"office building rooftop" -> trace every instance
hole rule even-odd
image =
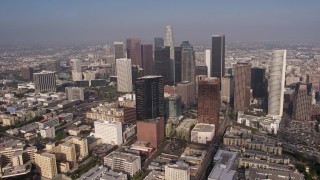
[[[139,159],[139,156],[127,153],[121,152],[117,152],[115,151],[111,153],[107,156],[107,158],[111,158],[111,159],[115,158],[125,160],[126,162],[130,162],[131,163],[137,160],[138,157]]]
[[[214,128],[215,130],[215,125],[211,124],[208,124],[200,123],[196,125],[192,130],[192,131],[203,132],[212,132],[213,130]]]
[[[237,153],[232,152],[223,150],[219,150],[215,156],[214,159],[215,163],[216,161],[215,165],[208,178],[208,180],[226,180],[233,179],[236,175],[236,166]]]

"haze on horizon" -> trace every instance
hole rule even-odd
[[[129,37],[136,37],[141,38],[143,42],[152,43],[154,37],[164,37],[166,24],[172,25],[176,44],[188,39],[192,43],[205,43],[209,44],[211,35],[216,34],[226,34],[226,41],[288,41],[319,42],[320,22],[320,0],[310,0],[306,1],[296,0],[285,0],[281,1],[275,0],[262,1],[252,0],[234,0],[226,2],[205,0],[201,1],[187,0],[165,0],[159,1],[141,0],[137,1],[123,0],[106,1],[98,0],[93,1],[77,0],[57,0],[53,1],[33,0],[24,1],[12,0],[1,0],[0,5],[0,44],[26,44],[59,43],[78,43],[99,42],[110,43],[117,40],[124,40]]]

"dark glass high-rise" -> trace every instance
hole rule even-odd
[[[141,120],[152,119],[159,117],[164,117],[165,112],[164,111],[164,90],[163,77],[161,76],[144,76],[142,77],[137,79],[136,82],[135,86],[136,100],[136,106],[137,120]]]
[[[154,40],[154,44],[155,48],[160,47],[164,47],[164,39],[161,37],[156,37]]]
[[[211,59],[211,73],[210,77],[217,77],[221,80],[225,73],[225,36],[223,35],[215,35],[213,37],[212,35],[212,40]]]

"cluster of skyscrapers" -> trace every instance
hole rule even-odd
[[[174,87],[174,94],[180,95],[182,104],[184,109],[190,109],[197,101],[198,111],[198,116],[197,121],[200,123],[215,124],[215,132],[219,127],[219,115],[221,102],[229,103],[235,112],[241,111],[245,112],[249,110],[252,99],[268,97],[268,114],[282,116],[283,111],[284,87],[286,60],[286,50],[274,50],[271,57],[270,76],[269,81],[266,80],[266,74],[265,69],[256,67],[252,68],[251,63],[240,63],[234,64],[231,71],[226,72],[225,61],[225,35],[213,35],[211,38],[211,49],[205,50],[205,62],[206,66],[201,73],[197,72],[194,47],[187,41],[183,41],[178,47],[174,45],[173,31],[170,25],[166,29],[165,38],[158,37],[154,39],[154,45],[150,44],[142,44],[140,39],[134,38],[130,38],[126,40],[126,49],[123,42],[114,42],[114,47],[115,61],[118,91],[125,92],[130,92],[135,91],[136,95],[136,100],[137,120],[150,123],[155,123],[155,129],[164,126],[156,123],[162,123],[165,116],[165,100],[163,97],[165,85]],[[145,124],[138,123],[138,139],[139,137],[139,127],[149,127]],[[139,139],[146,140],[141,135]]]
[[[238,123],[247,124],[261,123],[250,119],[250,115],[245,113],[253,109],[252,105],[261,99],[266,106],[266,110],[269,116],[258,120],[278,125],[270,131],[277,132],[279,128],[279,121],[284,111],[286,63],[286,50],[273,50],[271,54],[271,61],[269,71],[260,67],[253,67],[250,63],[238,62],[229,67],[225,67],[225,54],[226,48],[224,35],[212,35],[211,40],[211,48],[204,51],[205,66],[197,67],[195,49],[189,41],[184,41],[176,47],[174,43],[173,30],[171,26],[167,26],[164,38],[158,37],[154,39],[154,44],[142,44],[139,38],[128,38],[125,43],[118,41],[113,43],[113,51],[114,55],[110,56],[110,48],[106,47],[107,60],[114,69],[113,75],[114,81],[109,80],[110,84],[116,82],[118,92],[133,93],[132,103],[136,105],[130,106],[130,113],[125,113],[124,105],[120,114],[120,103],[113,107],[118,114],[109,113],[108,116],[118,116],[113,119],[94,118],[95,138],[101,138],[104,144],[122,145],[127,139],[123,131],[125,122],[114,120],[123,116],[131,116],[129,124],[133,123],[131,134],[136,134],[138,143],[145,145],[133,148],[142,148],[150,153],[161,145],[165,136],[170,137],[174,128],[187,129],[188,133],[185,133],[193,143],[209,144],[220,129],[222,116],[221,109],[224,102],[229,112],[229,107],[238,114]],[[311,118],[312,101],[313,97],[312,83],[296,83],[292,99],[292,119],[307,121]],[[25,79],[34,79],[35,93],[51,92],[56,91],[56,71],[60,71],[56,61],[47,61],[47,70],[39,73],[33,73],[33,68],[25,68],[21,69],[22,74]],[[61,164],[55,164],[56,157],[48,153],[38,153],[35,158],[37,166],[44,166],[42,174],[49,172],[57,172],[57,166],[61,168]],[[81,82],[83,78],[90,81],[95,79],[95,74],[88,71],[82,73],[82,61],[78,59],[70,59],[72,81]],[[130,156],[122,152],[115,152],[105,157],[105,164],[115,169],[121,167],[114,167],[113,161],[127,162]],[[183,172],[179,175],[187,180],[190,176],[190,166],[178,165],[165,165],[166,176],[175,176],[176,169],[183,168]],[[69,101],[85,99],[83,87],[65,87],[66,94]],[[76,146],[69,142],[62,145],[52,145],[50,153],[59,153],[66,148],[72,155],[71,163],[76,161]],[[132,176],[141,169],[141,161],[140,156],[135,156],[130,164],[125,171]],[[191,109],[197,109],[195,118],[179,118],[182,112]],[[228,159],[235,159],[234,154],[230,153]],[[57,175],[49,173],[45,176],[52,177]],[[177,120],[176,124],[167,125]],[[177,137],[186,139],[182,135]],[[134,172],[130,172],[133,168]]]

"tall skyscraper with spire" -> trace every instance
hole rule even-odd
[[[272,56],[270,73],[270,77],[268,83],[269,88],[268,107],[268,114],[273,115],[277,115],[282,116],[283,112],[284,91],[285,81],[286,61],[286,50],[273,50],[272,52]]]
[[[170,25],[166,26],[165,42],[164,44],[166,44],[164,45],[170,47],[170,59],[174,59],[174,46],[173,33],[172,28]]]
[[[170,71],[171,77],[170,75],[170,80],[175,83],[175,59],[174,46],[173,31],[171,26],[169,25],[167,26],[166,27],[165,41],[164,44],[165,46],[170,47]]]

